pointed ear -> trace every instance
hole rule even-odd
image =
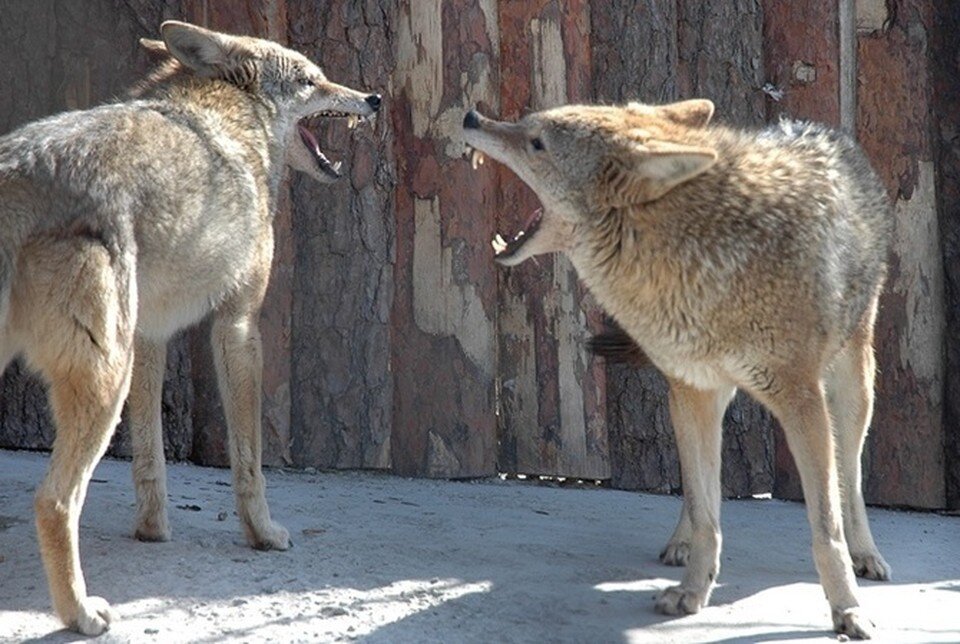
[[[210,77],[220,76],[224,70],[234,67],[242,56],[242,47],[230,36],[178,21],[166,21],[161,26],[161,35],[169,53],[187,67],[200,75]]]
[[[714,103],[707,99],[692,99],[660,106],[656,109],[659,115],[678,124],[694,128],[700,128],[706,126],[710,121],[714,113]]]
[[[610,158],[601,173],[598,193],[602,204],[607,207],[619,207],[645,203],[658,199],[677,186],[694,178],[709,169],[717,161],[717,153],[714,149],[660,141],[633,144],[628,150]]]
[[[154,63],[160,63],[171,59],[172,58],[163,41],[144,38],[139,39],[139,45],[143,48],[150,61]]]

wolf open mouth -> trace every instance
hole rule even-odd
[[[353,113],[334,111],[322,111],[303,118],[297,124],[299,133],[302,141],[313,157],[322,172],[333,179],[337,179],[341,176],[340,169],[342,165],[342,161],[331,162],[321,150],[317,136],[313,133],[312,128],[316,128],[319,124],[319,119],[328,118],[347,118],[348,127],[352,129],[360,123],[365,121],[366,117]]]
[[[538,231],[542,222],[544,210],[541,206],[529,216],[521,230],[514,234],[508,242],[499,231],[491,242],[497,260],[506,260],[514,256]],[[479,150],[467,145],[466,152],[470,159],[472,167],[475,170],[484,163],[485,155]]]
[[[537,232],[543,219],[543,207],[539,208],[530,215],[524,225],[509,241],[505,240],[501,234],[497,233],[491,244],[495,252],[495,259],[500,260],[508,259],[516,254]]]

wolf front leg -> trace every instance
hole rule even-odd
[[[855,594],[856,584],[853,567],[842,527],[841,501],[833,438],[825,395],[817,377],[810,377],[805,380],[794,379],[795,386],[785,389],[771,407],[780,421],[801,477],[802,487],[813,536],[813,555],[821,583],[831,607],[835,631],[855,638],[870,639],[873,624],[861,614]]]
[[[689,501],[686,495],[684,495],[681,513],[678,523],[670,539],[659,555],[660,561],[666,565],[677,566],[686,566],[689,558],[690,544],[692,537],[692,527],[690,517]]]
[[[265,482],[261,470],[261,400],[262,354],[261,338],[257,326],[257,311],[236,312],[229,306],[217,312],[212,329],[212,341],[219,386],[228,426],[229,449],[238,513],[248,542],[256,549],[269,550],[287,550],[291,544],[287,530],[271,520],[265,494]]]
[[[683,579],[679,586],[666,589],[658,598],[655,606],[657,611],[665,614],[676,615],[695,613],[708,603],[720,566],[721,535],[719,522],[720,508],[720,487],[721,427],[723,414],[735,391],[731,385],[708,391],[696,389],[676,380],[670,379],[670,412],[680,456],[685,508],[690,522],[690,547]]]
[[[133,455],[133,477],[137,501],[135,537],[143,541],[167,541],[171,538],[167,512],[166,474],[162,422],[162,389],[166,358],[166,343],[138,337],[135,346],[135,360],[128,403],[129,407]]]

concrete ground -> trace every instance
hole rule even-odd
[[[680,580],[681,569],[660,565],[656,556],[669,536],[680,509],[680,499],[600,489],[563,489],[503,481],[463,482],[412,480],[373,473],[266,473],[273,517],[289,528],[296,546],[288,552],[258,553],[244,546],[234,509],[228,471],[184,465],[171,466],[169,487],[173,541],[160,544],[139,543],[131,538],[134,503],[129,462],[105,461],[97,468],[81,521],[81,557],[91,593],[108,597],[119,617],[102,642],[249,641],[489,642],[685,642],[830,641],[828,609],[814,572],[805,512],[802,505],[769,500],[725,502],[723,570],[710,607],[691,617],[669,619],[652,612],[655,592]],[[862,582],[861,601],[878,627],[881,640],[895,642],[960,641],[960,518],[872,509],[871,514],[877,544],[893,568],[895,582]],[[83,638],[64,631],[52,616],[34,534],[31,497],[47,466],[44,454],[0,451],[0,641],[72,642]]]

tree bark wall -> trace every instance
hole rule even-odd
[[[260,324],[264,341],[264,461],[276,465],[390,469],[401,474],[450,477],[487,476],[499,471],[608,479],[621,488],[676,491],[681,482],[662,378],[657,372],[606,365],[584,354],[582,342],[603,321],[563,257],[543,257],[511,270],[494,266],[488,244],[495,231],[513,232],[538,204],[528,189],[506,170],[490,163],[473,172],[464,156],[459,126],[466,108],[513,119],[533,110],[568,102],[660,102],[705,95],[717,103],[716,121],[753,127],[785,115],[854,128],[894,199],[898,233],[878,326],[879,379],[874,425],[867,447],[865,488],[869,502],[930,507],[960,504],[960,356],[957,314],[960,163],[955,31],[959,20],[956,8],[927,0],[854,0],[777,2],[770,0],[531,0],[383,0],[330,2],[171,0],[45,0],[29,3],[0,0],[0,84],[0,132],[60,110],[91,106],[117,96],[148,67],[137,38],[155,37],[161,20],[173,18],[284,42],[319,62],[334,81],[385,94],[384,108],[371,129],[330,124],[322,144],[348,168],[348,177],[329,187],[293,177],[277,211],[274,271]],[[226,432],[209,349],[209,324],[203,324],[170,342],[163,406],[168,457],[226,464]],[[776,424],[759,405],[740,395],[724,417],[724,494],[799,496],[798,478]],[[16,363],[0,378],[0,447],[47,448],[53,439],[43,387]],[[130,452],[122,426],[111,449],[118,455]]]

